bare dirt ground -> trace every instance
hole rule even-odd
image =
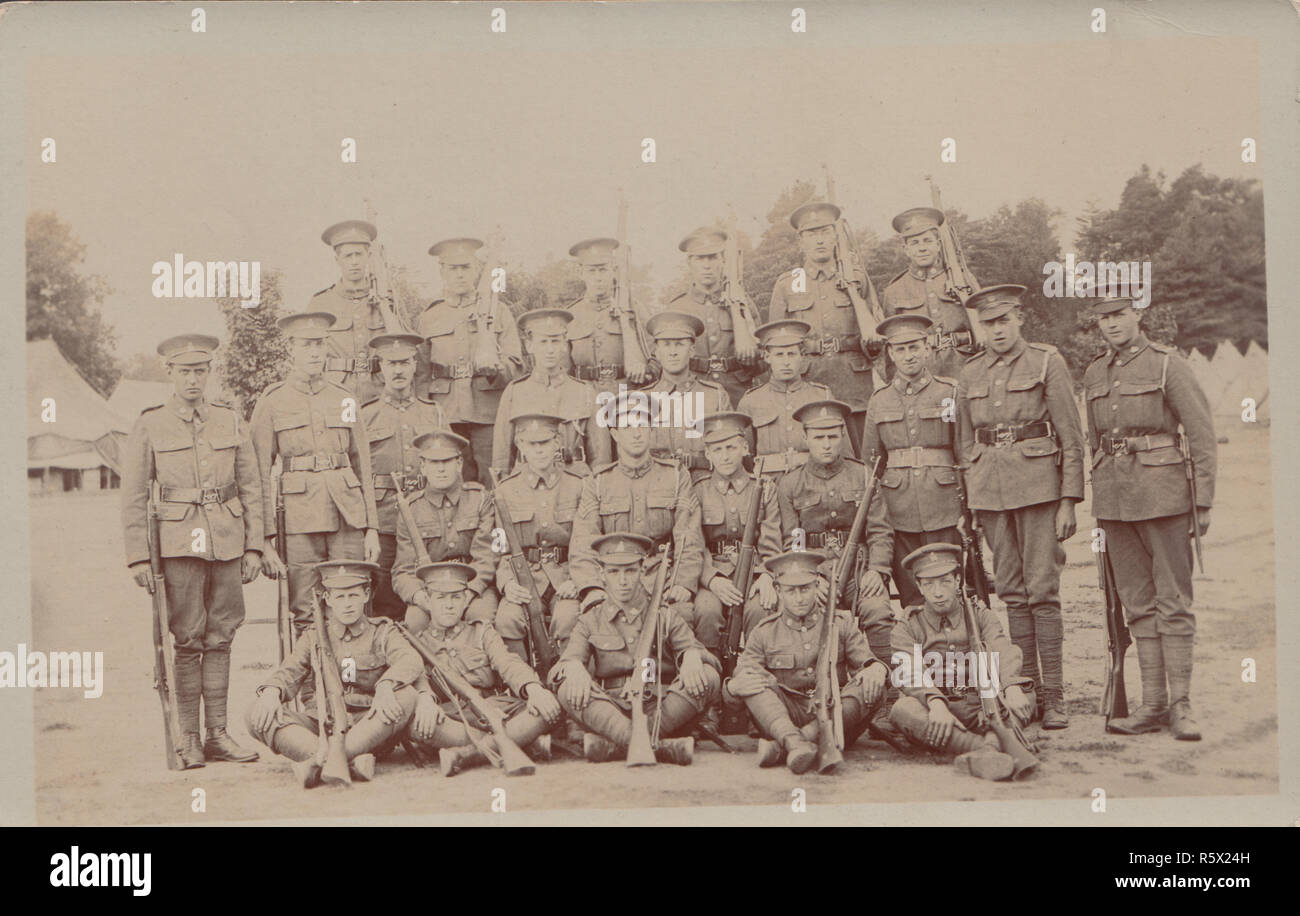
[[[190,810],[192,788],[206,790],[206,821],[487,813],[493,787],[509,785],[509,810],[596,809],[726,805],[788,805],[792,786],[801,785],[818,804],[837,803],[1088,798],[1097,785],[1115,797],[1275,794],[1278,790],[1273,515],[1267,429],[1237,429],[1221,448],[1217,506],[1205,545],[1207,573],[1195,578],[1198,627],[1193,698],[1205,738],[1201,743],[1176,742],[1166,733],[1128,738],[1106,734],[1097,711],[1106,642],[1095,566],[1086,535],[1092,526],[1086,503],[1080,505],[1080,532],[1069,544],[1063,588],[1066,628],[1066,679],[1071,723],[1068,730],[1043,734],[1035,728],[1042,764],[1036,777],[1021,783],[992,783],[965,776],[930,758],[906,758],[880,742],[860,741],[836,775],[795,777],[784,769],[757,769],[750,739],[732,739],[746,752],[732,756],[701,745],[692,766],[627,769],[620,762],[596,765],[560,756],[530,777],[511,780],[483,767],[446,780],[434,769],[417,769],[400,753],[379,767],[376,781],[348,789],[303,790],[294,785],[288,763],[246,737],[241,712],[277,655],[274,626],[247,625],[235,640],[231,698],[232,730],[238,741],[258,747],[263,759],[252,765],[216,764],[182,773],[164,769],[159,701],[153,690],[148,595],[133,585],[123,565],[116,495],[46,498],[31,503],[33,650],[104,651],[106,685],[102,698],[87,701],[79,689],[34,690],[37,817],[45,825],[184,823],[199,820]],[[275,587],[261,578],[245,591],[249,618],[275,616]],[[1127,680],[1134,703],[1141,689],[1135,652],[1129,650]],[[1258,682],[1242,683],[1244,658],[1258,662]]]

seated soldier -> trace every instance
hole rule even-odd
[[[493,495],[495,506],[506,508],[518,533],[519,540],[548,613],[550,635],[562,651],[579,613],[578,587],[569,575],[568,548],[574,518],[583,486],[582,477],[565,467],[560,454],[560,426],[564,421],[558,416],[532,413],[513,417],[514,444],[521,456],[512,474],[499,481]],[[526,639],[528,635],[527,606],[531,597],[527,589],[516,580],[508,553],[500,555],[495,578],[502,594],[494,625],[511,651],[527,661]]]
[[[565,650],[550,675],[564,709],[584,730],[584,757],[597,762],[625,756],[631,740],[631,698],[643,688],[641,660],[633,657],[650,608],[659,604],[659,596],[649,596],[642,582],[643,567],[651,551],[652,540],[639,534],[621,533],[598,537],[591,545],[599,565],[604,598],[578,619]],[[655,687],[643,701],[648,717],[658,716],[658,733],[664,736],[654,751],[660,761],[689,765],[693,758],[694,738],[674,735],[689,735],[697,719],[718,700],[720,684],[719,663],[696,638],[682,617],[658,608],[658,630],[647,657],[657,659]]]
[[[474,593],[466,619],[493,622],[497,609],[497,592],[492,588],[497,557],[492,550],[492,530],[496,524],[490,495],[480,483],[462,480],[464,450],[470,446],[467,439],[445,430],[436,430],[417,437],[414,444],[421,457],[421,471],[425,479],[425,489],[409,498],[411,512],[431,562],[466,562],[474,567],[477,575],[470,588]],[[427,625],[431,611],[431,597],[422,588],[416,570],[418,560],[413,533],[398,514],[396,556],[392,578],[393,590],[408,605],[404,622],[415,630]]]
[[[724,685],[724,703],[731,697],[742,698],[764,737],[758,743],[758,762],[761,767],[777,766],[784,760],[793,773],[805,773],[816,762],[818,730],[814,700],[817,660],[824,614],[818,594],[819,566],[826,557],[818,551],[793,551],[768,560],[767,566],[776,583],[778,611],[762,620],[750,634],[735,674]],[[888,667],[874,656],[867,641],[848,612],[835,611],[837,650],[836,676],[840,684],[845,747],[850,747],[863,733],[884,696]]]
[[[343,677],[345,703],[350,715],[343,746],[354,778],[366,781],[374,775],[375,755],[395,745],[416,707],[416,684],[422,677],[421,659],[387,618],[368,618],[363,613],[372,593],[371,574],[379,568],[372,562],[334,559],[315,564],[320,576],[320,596],[325,606],[327,636]],[[306,789],[319,783],[322,766],[313,661],[320,634],[314,626],[308,626],[282,665],[257,690],[257,696],[245,715],[249,733],[275,752],[295,761],[294,773]],[[295,696],[301,697],[301,712],[289,705]]]
[[[981,724],[981,689],[1000,690],[1006,709],[1024,725],[1029,722],[1035,710],[1034,682],[1019,676],[1022,656],[1018,647],[1007,638],[995,614],[972,597],[973,615],[991,657],[985,660],[962,657],[962,669],[969,673],[965,680],[987,679],[987,683],[957,684],[957,655],[971,652],[970,638],[959,593],[961,548],[953,544],[936,543],[920,547],[904,558],[903,565],[914,578],[925,603],[908,608],[893,629],[892,646],[896,665],[902,657],[910,660],[932,652],[945,659],[944,685],[935,684],[933,677],[908,670],[910,666],[896,667],[895,679],[904,694],[891,709],[890,721],[912,741],[956,756],[955,764],[974,775],[995,780],[1008,778],[1013,772],[1013,760],[999,745],[997,735]]]
[[[528,664],[508,650],[497,631],[486,622],[463,619],[474,593],[468,588],[476,572],[464,563],[444,562],[420,566],[417,573],[431,599],[431,619],[420,631],[412,627],[412,634],[437,660],[476,687],[487,702],[497,706],[506,720],[505,732],[521,749],[532,745],[532,758],[550,759],[549,729],[560,719],[561,707]],[[474,717],[468,724],[482,734],[482,741],[495,751],[495,742],[487,723],[477,717],[464,698],[439,695],[423,677],[418,686],[419,694],[409,732],[419,745],[437,748],[443,776],[452,776],[464,768],[486,762],[459,716]]]

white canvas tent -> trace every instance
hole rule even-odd
[[[171,383],[131,379],[121,379],[108,401],[109,407],[118,415],[129,420],[133,424],[136,417],[146,409],[166,402],[174,392],[174,387]]]
[[[1243,422],[1244,401],[1251,399],[1255,406],[1255,422],[1268,425],[1271,409],[1269,398],[1268,353],[1253,340],[1244,355],[1228,340],[1219,344],[1211,358],[1207,358],[1195,349],[1188,357],[1193,372],[1209,400],[1217,432],[1221,435],[1229,435],[1231,430]]]

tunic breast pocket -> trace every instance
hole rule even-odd
[[[1161,430],[1164,419],[1164,399],[1160,383],[1156,381],[1144,382],[1122,382],[1118,388],[1119,398],[1116,425],[1120,426],[1125,432],[1137,434]]]
[[[304,410],[276,412],[271,419],[280,449],[298,454],[309,452],[312,447],[309,412]]]
[[[725,506],[712,500],[702,503],[702,512],[701,516],[702,524],[706,526],[720,526],[726,524],[726,513]]]
[[[486,653],[480,649],[471,647],[458,650],[460,662],[471,672],[478,672],[482,669],[487,669],[487,675],[490,682],[491,672]]]
[[[615,496],[604,496],[600,501],[598,510],[602,523],[602,532],[607,533],[618,530],[621,530],[614,526],[631,514],[631,496],[627,494]]]
[[[1037,377],[1011,377],[1006,384],[1007,394],[1003,402],[1009,409],[1002,412],[1010,421],[1027,421],[1036,419],[1041,413],[1041,406],[1045,400],[1045,383]]]
[[[970,384],[964,392],[972,424],[976,426],[990,425],[996,422],[992,401],[989,397],[990,389],[987,379]]]
[[[658,536],[671,529],[672,525],[672,514],[676,504],[675,494],[671,493],[658,492],[650,491],[646,496],[647,517],[645,522],[649,529],[640,533]]]
[[[336,411],[332,407],[327,408],[324,417],[324,423],[334,439],[334,444],[340,452],[346,451],[351,440],[351,436],[356,427],[355,422],[343,419],[342,404]]]
[[[368,652],[351,655],[343,647],[339,645],[337,654],[342,670],[344,686],[358,685],[371,689],[379,680],[387,666],[384,658],[377,654]],[[350,672],[348,664],[349,660],[353,663]],[[347,678],[351,674],[351,681]]]
[[[393,436],[395,432],[395,428],[386,423],[373,426],[367,425],[367,439],[373,451],[376,447],[381,447],[386,444],[386,440],[390,440]]]
[[[795,668],[795,659],[793,653],[782,652],[778,653],[774,653],[768,652],[765,657],[765,666],[769,669],[775,671],[789,671]]]
[[[815,511],[822,501],[822,494],[814,492],[807,492],[794,496],[791,502],[794,509],[801,514],[806,511],[810,512]]]
[[[152,443],[153,447],[156,471],[159,482],[166,486],[195,486],[193,444],[189,438],[177,435],[160,437]]]

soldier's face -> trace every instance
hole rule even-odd
[[[386,358],[381,358],[380,365],[385,384],[387,390],[395,394],[404,395],[410,388],[415,370],[415,357],[391,360]]]
[[[461,472],[463,460],[460,456],[446,459],[434,459],[424,458],[421,463],[427,486],[435,490],[443,491],[451,488],[461,480]]]
[[[325,588],[323,599],[333,619],[346,626],[355,622],[362,616],[366,604],[371,596],[369,586],[357,585],[344,588]]]
[[[602,577],[606,593],[616,604],[625,605],[631,601],[640,585],[641,569],[641,561],[631,563],[601,564]]]
[[[431,617],[434,624],[443,629],[448,629],[456,625],[461,619],[471,600],[471,592],[466,589],[451,592],[435,591],[430,592],[430,602],[432,609]]]
[[[567,335],[564,331],[548,333],[533,332],[529,334],[526,343],[527,350],[533,358],[538,368],[548,372],[555,370],[562,365],[568,352],[568,344]]]
[[[585,286],[587,294],[591,297],[597,299],[605,299],[612,295],[615,281],[615,274],[610,264],[593,264],[580,266],[580,277]]]
[[[937,230],[930,229],[923,233],[905,238],[903,245],[905,253],[910,263],[918,267],[926,268],[932,266],[937,262],[941,248],[939,236]]]
[[[989,348],[999,355],[1008,352],[1020,339],[1023,319],[1018,309],[1013,309],[1009,312],[994,319],[979,321],[985,330],[985,335]]]
[[[176,394],[183,402],[194,403],[203,397],[210,371],[210,366],[206,363],[188,365],[168,364],[167,372],[174,382]]]
[[[463,296],[468,294],[474,287],[478,279],[478,261],[468,262],[443,262],[440,266],[444,296]]]
[[[748,446],[744,436],[734,436],[723,441],[708,444],[705,449],[707,457],[716,472],[724,478],[728,478],[735,474],[742,465],[743,458],[748,452]]]
[[[634,423],[639,425],[614,427],[609,430],[618,448],[618,454],[637,461],[644,456],[648,450],[650,439],[650,431],[648,426],[644,425],[645,419],[643,414],[635,414],[628,417],[627,422]]]
[[[295,367],[310,376],[318,376],[323,372],[326,356],[326,349],[325,338],[293,338],[292,349],[293,362]]]
[[[721,252],[688,256],[688,268],[692,281],[702,289],[711,290],[717,287],[721,283],[723,259]]]
[[[844,427],[840,426],[831,428],[805,428],[805,435],[809,450],[810,459],[821,465],[828,465],[834,462],[840,452],[841,443],[844,436]]]
[[[340,269],[342,278],[352,283],[357,283],[367,277],[369,246],[361,243],[346,243],[335,247],[335,259]]]
[[[939,576],[917,578],[917,586],[928,606],[937,613],[944,614],[951,613],[956,607],[956,599],[959,582],[957,573],[953,571]]]
[[[1127,307],[1116,312],[1105,313],[1098,317],[1098,327],[1108,344],[1117,349],[1128,345],[1138,333],[1139,319],[1137,311],[1131,307]]]
[[[771,378],[782,381],[790,381],[801,375],[803,356],[799,344],[767,347],[765,351],[765,359],[771,371]]]
[[[831,259],[834,253],[835,239],[834,226],[829,225],[810,229],[800,230],[797,237],[801,252],[808,259],[816,263],[823,263]]]
[[[888,345],[889,352],[899,372],[906,378],[913,378],[920,374],[925,365],[930,353],[930,348],[926,340],[915,340],[902,343]]]
[[[559,449],[559,440],[553,436],[548,438],[539,440],[520,437],[516,438],[515,443],[521,457],[529,467],[540,473],[550,468],[555,463]]]
[[[682,338],[658,339],[655,344],[655,355],[666,373],[673,375],[680,375],[687,370],[694,343],[692,339]]]
[[[816,603],[816,581],[805,584],[791,585],[776,583],[776,589],[779,606],[784,611],[802,620],[812,610]]]

